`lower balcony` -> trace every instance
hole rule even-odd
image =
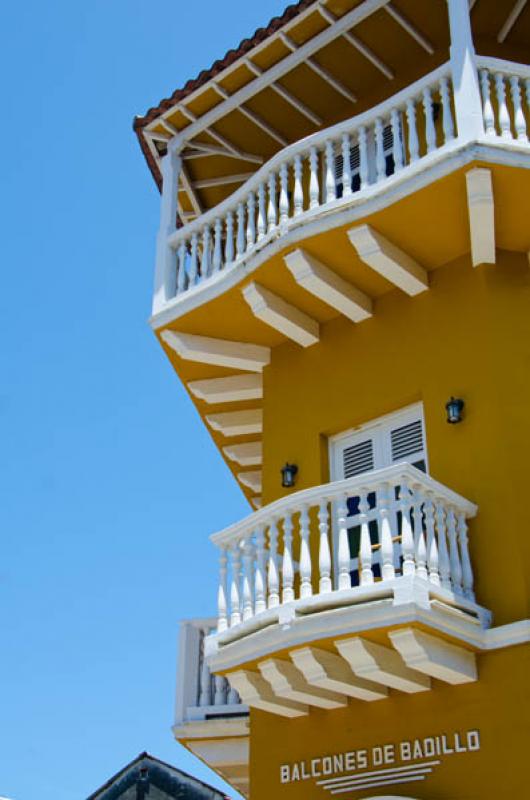
[[[246,704],[288,717],[307,712],[307,704],[334,709],[348,696],[371,701],[385,697],[389,688],[410,692],[428,690],[432,677],[454,684],[476,679],[473,649],[480,649],[483,635],[490,623],[490,614],[475,601],[473,573],[468,547],[468,521],[477,515],[477,506],[411,465],[405,463],[300,491],[269,505],[211,538],[220,549],[219,615],[216,629],[205,638],[206,661],[212,672],[225,675]]]

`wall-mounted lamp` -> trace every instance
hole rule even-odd
[[[447,414],[447,422],[451,424],[455,424],[462,421],[462,414],[464,406],[464,401],[459,398],[455,398],[451,396],[450,400],[446,404],[445,406]]]
[[[297,464],[292,464],[286,463],[284,467],[281,468],[282,482],[282,487],[289,488],[293,487],[295,484],[295,480],[298,469]]]

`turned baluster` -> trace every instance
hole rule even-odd
[[[243,570],[242,593],[242,604],[243,612],[242,616],[244,622],[253,616],[253,597],[252,586],[253,564],[253,548],[251,536],[249,535],[243,541]]]
[[[367,132],[365,126],[360,126],[358,133],[359,155],[360,165],[359,169],[360,181],[360,189],[365,189],[369,182],[368,146],[367,145]]]
[[[320,501],[318,514],[320,538],[319,543],[319,592],[320,594],[332,591],[331,572],[331,555],[329,542],[328,507],[328,501],[324,499]]]
[[[430,582],[436,585],[440,585],[439,570],[439,562],[438,551],[435,533],[434,505],[430,495],[427,495],[424,506],[425,514],[425,524],[427,536],[426,544],[428,569]]]
[[[211,680],[211,674],[205,658],[205,638],[208,633],[208,629],[206,628],[201,631],[201,660],[200,683],[200,694],[199,705],[203,707],[212,705]]]
[[[229,683],[229,689],[228,693],[227,702],[230,705],[238,705],[241,701],[238,693]]]
[[[347,519],[348,510],[347,505],[347,495],[343,494],[338,498],[337,509],[338,539],[338,590],[351,589],[350,560],[350,554]]]
[[[180,245],[178,249],[178,264],[177,287],[177,294],[183,292],[186,287],[186,274],[185,270],[186,252],[186,244],[183,240]]]
[[[215,685],[214,706],[221,706],[226,704],[227,696],[227,682],[225,677],[221,675],[215,675],[214,680]]]
[[[293,162],[294,176],[294,192],[293,196],[294,210],[294,216],[299,216],[303,211],[303,195],[302,172],[302,158],[300,155],[296,155]]]
[[[382,567],[381,570],[383,580],[391,580],[395,578],[394,556],[393,539],[391,517],[391,500],[390,496],[391,488],[390,484],[385,483],[380,485],[377,492],[377,501],[380,524],[380,547]]]
[[[241,623],[240,597],[240,580],[241,558],[239,543],[238,542],[231,547],[231,576],[230,599],[231,610],[230,623],[231,628]]]
[[[255,243],[256,237],[255,203],[255,196],[253,192],[250,192],[247,202],[247,217],[246,240],[246,247],[247,251],[251,249]]]
[[[219,218],[215,220],[214,235],[214,247],[212,271],[214,273],[218,272],[221,268],[222,264],[222,226],[221,219]]]
[[[255,583],[255,613],[258,614],[266,609],[266,569],[265,546],[265,538],[264,527],[259,527],[256,532],[256,560]]]
[[[347,132],[342,135],[342,143],[341,141],[343,164],[342,178],[343,190],[343,196],[346,197],[352,195],[352,181],[351,158],[351,151],[350,136]]]
[[[309,156],[310,174],[309,192],[310,206],[310,210],[319,207],[319,188],[318,165],[318,155],[316,147],[311,147]]]
[[[451,579],[453,590],[457,593],[462,594],[462,571],[458,549],[456,522],[456,515],[453,508],[449,508],[447,515],[447,531],[449,543],[449,555]]]
[[[375,130],[375,141],[376,153],[375,160],[377,181],[381,180],[386,177],[386,163],[384,153],[383,130],[383,124],[382,120],[379,116],[375,121],[374,132]]]
[[[283,551],[282,576],[283,581],[282,590],[282,602],[285,603],[291,602],[295,599],[293,586],[294,582],[294,572],[292,555],[293,525],[292,516],[290,512],[286,512],[283,522],[283,542],[284,546]]]
[[[245,209],[244,204],[240,202],[237,208],[237,225],[236,248],[237,256],[240,257],[244,254],[246,241],[245,230]]]
[[[328,140],[325,145],[325,198],[326,204],[336,199],[335,168],[334,146],[332,141]]]
[[[504,75],[501,73],[495,73],[495,87],[498,105],[498,120],[501,138],[511,139],[512,137],[510,122],[510,118],[506,101],[506,95],[504,79]]]
[[[368,585],[374,583],[374,578],[372,568],[372,546],[369,527],[368,517],[369,505],[366,490],[362,489],[359,494],[359,522],[361,529],[360,537],[359,562],[360,585]]]
[[[219,560],[220,562],[220,578],[218,592],[218,633],[226,630],[228,626],[227,605],[227,561],[226,548],[222,547]]]
[[[483,116],[486,135],[496,136],[495,124],[495,120],[493,108],[491,100],[490,85],[490,77],[487,69],[482,69],[480,72],[480,79],[483,107]]]
[[[454,138],[454,125],[449,86],[449,81],[447,77],[445,77],[440,80],[440,93],[442,104],[442,121],[444,137],[444,142],[446,143]]]
[[[464,596],[471,600],[475,599],[473,587],[474,581],[472,568],[469,554],[468,541],[468,532],[465,513],[461,511],[458,515],[457,529],[460,548],[462,571],[463,586]]]
[[[510,76],[510,86],[511,94],[514,110],[514,126],[518,142],[528,142],[528,138],[526,130],[526,122],[522,108],[521,101],[521,93],[519,83],[519,78],[516,76]]]
[[[276,522],[274,520],[269,527],[269,549],[268,572],[268,607],[271,608],[278,606],[280,602],[279,591],[278,557],[277,552],[278,532]]]
[[[400,115],[398,109],[392,109],[391,114],[392,144],[392,151],[394,163],[394,171],[397,172],[403,168],[403,156],[401,136],[401,132]]]
[[[283,163],[280,168],[280,187],[279,210],[279,219],[280,225],[284,224],[288,221],[289,211],[288,184],[288,163]]]
[[[311,582],[312,572],[312,567],[309,543],[309,521],[308,506],[303,504],[300,514],[299,522],[300,544],[300,562],[299,566],[300,574],[300,597],[304,598],[312,595],[312,586]]]
[[[210,272],[210,240],[211,234],[209,226],[205,226],[203,231],[202,242],[201,276],[203,279],[207,278]]]
[[[414,499],[413,500],[414,539],[414,546],[416,566],[416,574],[421,578],[428,579],[427,566],[427,551],[425,537],[423,529],[423,519],[422,508],[424,500],[424,495],[417,486],[413,492]]]
[[[258,210],[257,233],[258,242],[265,237],[266,231],[266,188],[265,183],[259,183],[258,192]]]
[[[399,492],[400,498],[400,508],[402,517],[401,524],[401,549],[403,560],[403,564],[402,571],[403,575],[415,575],[414,540],[411,523],[410,514],[411,510],[410,493],[407,481],[403,479]]]
[[[442,588],[451,589],[450,570],[450,564],[447,546],[446,533],[445,510],[441,501],[435,502],[435,509],[437,536],[438,551],[439,571]]]
[[[191,239],[190,262],[189,277],[189,281],[191,287],[196,283],[198,275],[198,234],[193,232]]]
[[[422,93],[422,100],[424,112],[426,129],[425,129],[427,148],[428,153],[436,148],[436,134],[433,116],[433,107],[430,88],[426,87]]]
[[[267,212],[268,232],[272,231],[277,225],[276,191],[276,176],[273,172],[269,177],[268,182],[268,208]]]
[[[409,98],[406,102],[406,109],[408,132],[408,138],[409,160],[411,163],[417,160],[419,155],[419,146],[416,125],[416,119],[415,104],[413,98]]]
[[[231,264],[234,260],[234,219],[233,212],[228,212],[226,219],[226,231],[225,254],[225,266]]]

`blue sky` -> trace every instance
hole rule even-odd
[[[249,509],[148,327],[159,198],[130,127],[134,113],[142,113],[284,9],[281,0],[189,3],[139,0],[29,0],[2,4],[0,15],[0,60],[2,81],[0,355],[0,631],[0,794],[16,800],[82,800],[143,749],[220,786],[215,776],[172,740],[171,732],[178,619],[214,612],[217,563],[208,534],[247,513]]]

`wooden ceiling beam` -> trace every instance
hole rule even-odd
[[[433,46],[429,40],[399,11],[389,2],[385,7],[385,11],[428,53],[432,55],[435,51]]]
[[[343,32],[342,37],[347,41],[367,59],[384,75],[389,79],[394,79],[394,72],[368,47],[356,36],[350,32]],[[318,6],[318,10],[323,18],[331,25],[337,21],[338,17],[326,8],[321,0]]]

